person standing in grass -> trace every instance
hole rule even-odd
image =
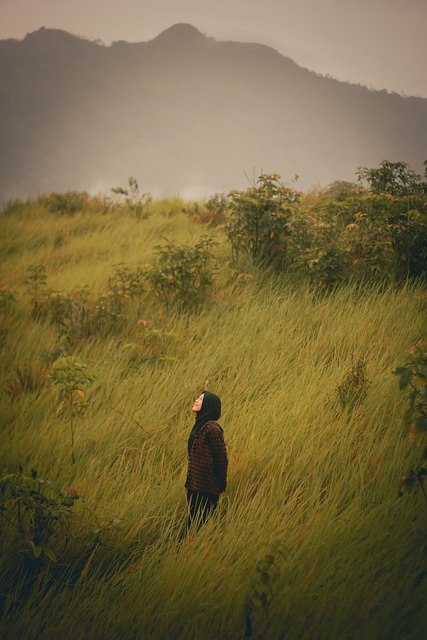
[[[194,403],[192,409],[195,414],[195,422],[188,441],[188,470],[185,486],[187,490],[187,498],[189,513],[187,524],[188,529],[194,522],[198,527],[205,521],[209,514],[215,511],[220,495],[226,488],[228,463],[227,451],[222,428],[217,422],[221,414],[221,401],[219,396],[204,390]]]

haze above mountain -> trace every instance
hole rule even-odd
[[[141,189],[156,196],[177,194],[196,197],[248,186],[248,177],[263,171],[279,173],[287,183],[298,173],[297,188],[305,189],[317,184],[324,186],[336,179],[353,180],[358,166],[377,166],[382,160],[405,161],[421,173],[427,154],[427,100],[372,90],[318,75],[299,66],[273,49],[259,44],[213,40],[187,24],[177,24],[146,43],[115,42],[109,47],[58,30],[40,29],[21,40],[0,40],[0,203],[16,197],[26,197],[53,191],[79,190],[106,191],[115,186],[127,184],[128,176],[136,176]]]

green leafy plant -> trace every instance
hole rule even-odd
[[[249,256],[256,264],[278,264],[283,265],[286,261],[287,238],[290,234],[289,221],[292,213],[300,199],[301,194],[295,190],[283,185],[278,174],[261,174],[255,184],[244,191],[230,191],[229,196],[229,208],[231,219],[226,228],[227,235],[231,244],[233,261],[237,260],[240,252]]]
[[[406,391],[408,395],[409,406],[404,416],[405,425],[414,433],[427,431],[427,345],[425,341],[421,340],[410,349],[409,357],[405,364],[394,371],[395,375],[399,376],[399,387],[402,391]]]
[[[364,213],[357,213],[354,217],[354,222],[347,225],[342,233],[342,243],[351,259],[351,273],[354,280],[383,279],[391,279],[395,272],[395,254],[389,226],[382,221]]]
[[[411,443],[415,438],[416,434],[427,432],[427,345],[424,340],[420,340],[411,348],[408,359],[403,366],[397,368],[393,373],[399,377],[399,389],[407,394],[409,405],[404,415],[404,424],[409,430]],[[427,505],[427,495],[423,485],[423,480],[427,473],[427,447],[423,454],[423,460],[417,469],[412,468],[401,480],[400,484],[401,488],[411,488],[418,485],[422,491]]]
[[[121,303],[126,300],[136,300],[138,303],[138,315],[140,312],[141,303],[147,288],[147,269],[139,266],[134,269],[123,263],[114,266],[114,272],[108,281],[109,293],[111,297],[116,299],[120,311]]]
[[[121,285],[115,280],[105,295],[95,298],[91,294],[90,288],[88,286],[68,292],[52,291],[47,295],[43,308],[45,315],[52,324],[57,327],[58,337],[64,339],[66,345],[70,348],[82,338],[86,338],[95,335],[104,335],[121,331],[127,320],[125,313],[125,302],[131,299],[130,295],[126,293],[126,289],[121,289]]]
[[[174,307],[180,310],[193,309],[200,305],[205,298],[213,283],[213,275],[216,269],[216,262],[212,251],[215,244],[211,237],[204,236],[193,247],[173,245],[169,240],[166,245],[157,247],[158,263],[152,269],[148,276],[149,280],[156,295],[160,298],[166,309]]]
[[[413,194],[427,195],[427,182],[419,175],[405,162],[392,162],[385,160],[380,163],[378,168],[359,167],[357,173],[358,180],[361,182],[365,179],[373,193],[387,193],[393,196],[401,197]]]
[[[74,442],[77,419],[85,414],[88,404],[85,400],[85,391],[93,382],[96,376],[90,370],[86,364],[80,362],[72,356],[68,356],[57,359],[50,370],[49,377],[54,383],[59,386],[59,403],[57,409],[58,414],[65,410],[68,414],[69,420],[69,426],[71,441],[72,463],[75,464],[75,457]]]
[[[36,471],[32,469],[31,476],[26,476],[21,473],[10,473],[2,472],[0,476],[0,518],[3,524],[3,534],[7,528],[11,540],[16,539],[20,541],[21,548],[33,558],[46,558],[52,561],[56,561],[58,556],[65,551],[70,535],[68,524],[72,508],[79,497],[78,491],[71,486],[64,494],[56,482],[39,478]]]

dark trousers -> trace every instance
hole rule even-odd
[[[189,513],[187,523],[187,530],[194,524],[198,528],[204,523],[207,517],[215,511],[220,496],[191,490],[187,490],[187,501],[189,509]]]

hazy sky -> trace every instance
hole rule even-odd
[[[22,39],[26,34],[41,27],[58,28],[92,39],[101,39],[106,45],[116,40],[135,42],[148,41],[176,22],[189,22],[207,35],[220,39],[257,42],[272,46],[304,67],[339,79],[363,84],[373,88],[386,89],[427,98],[427,0],[0,0],[0,39],[11,38]]]

